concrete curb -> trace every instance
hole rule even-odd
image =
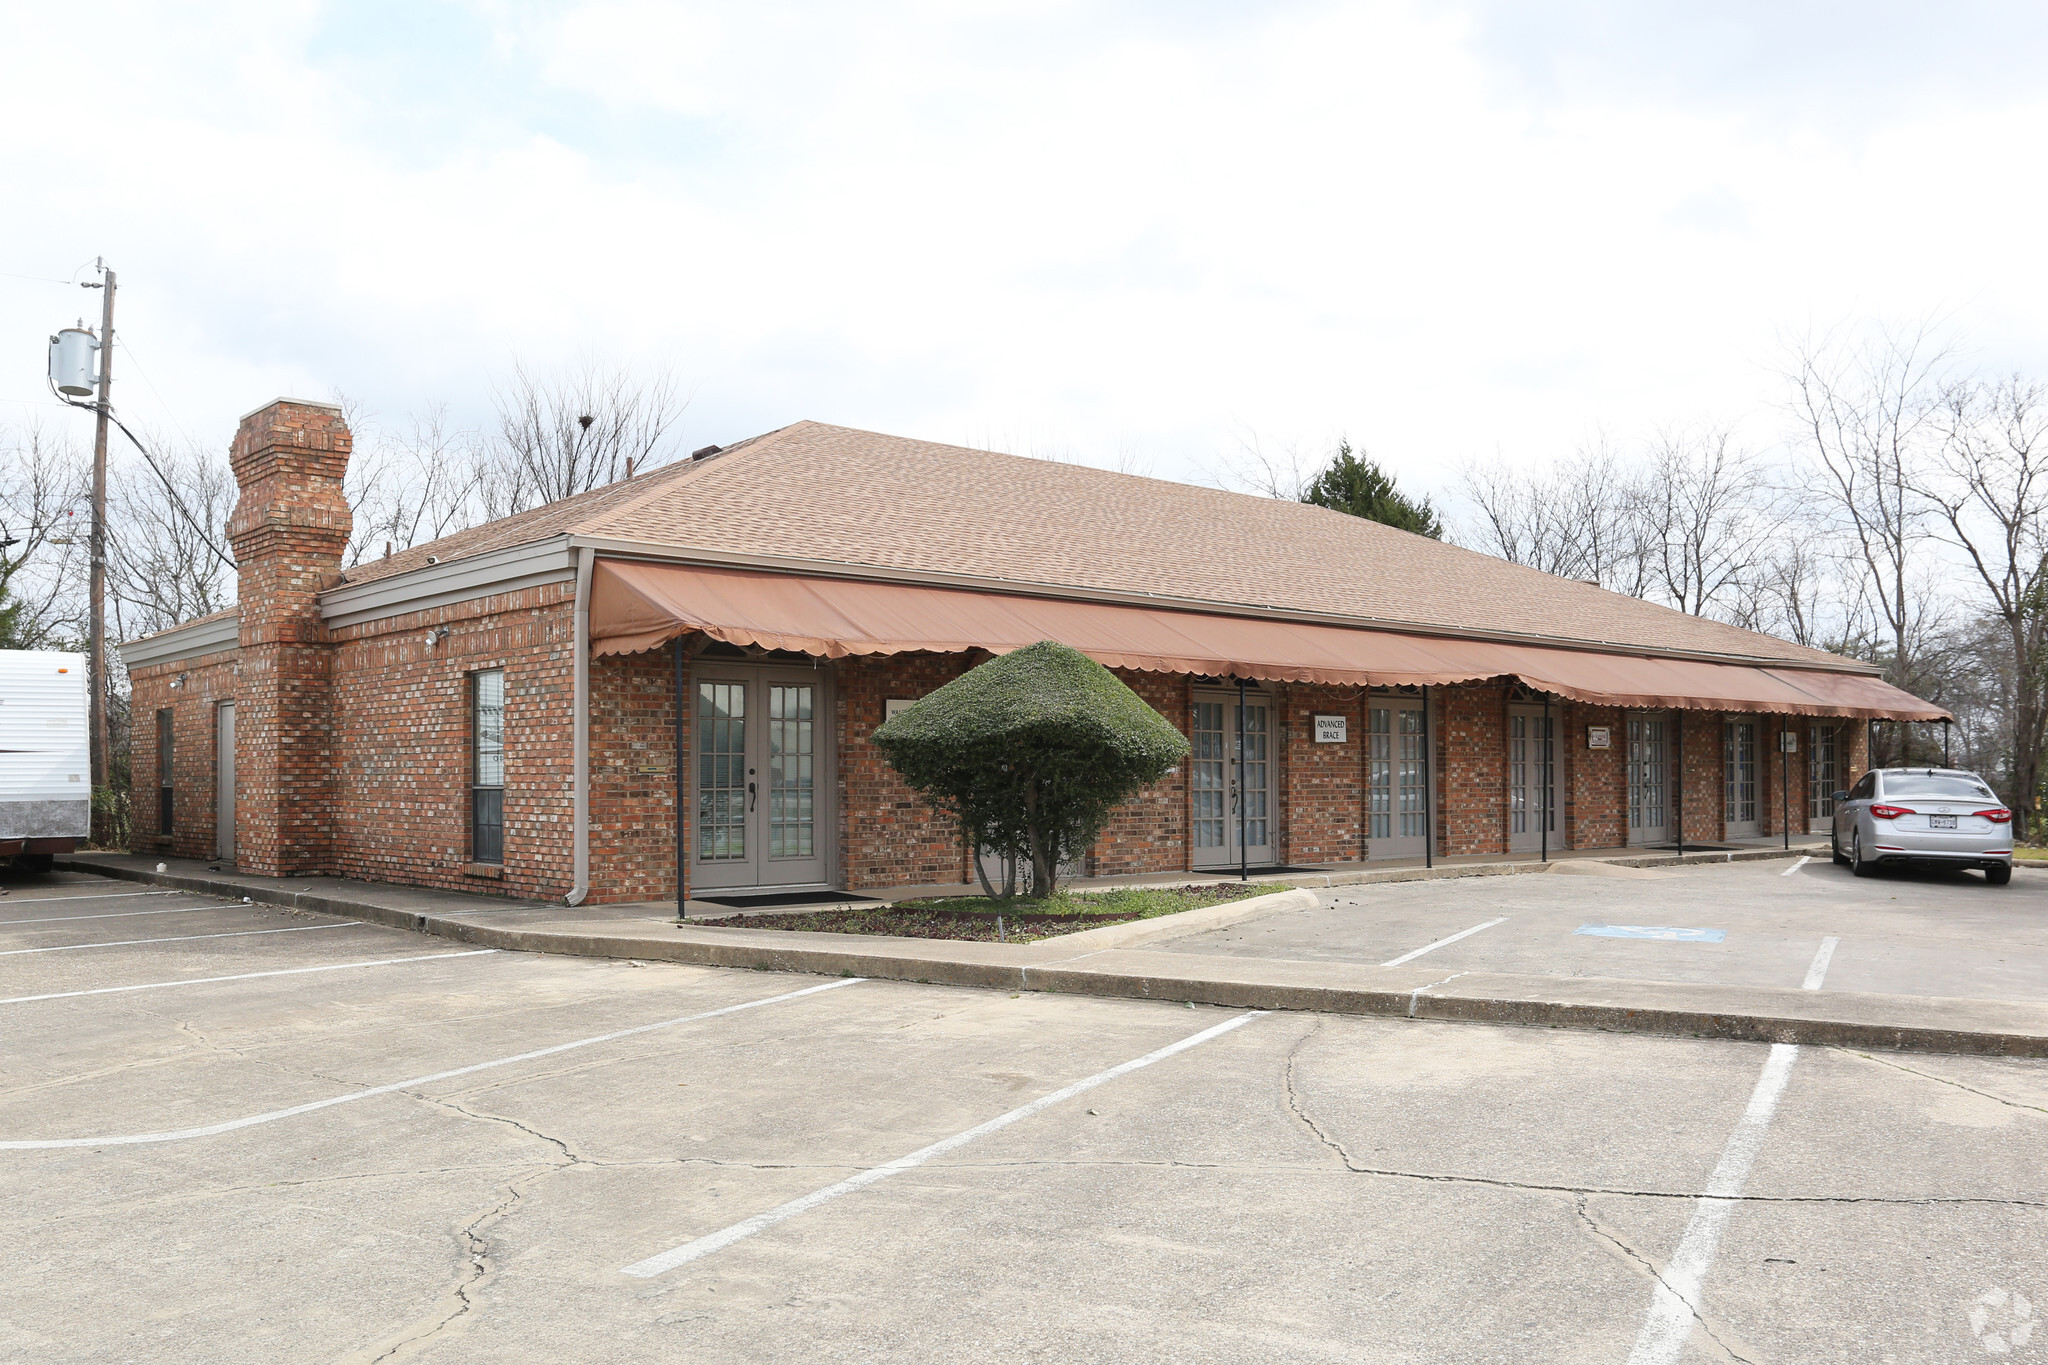
[[[1043,946],[1088,950],[1131,947],[1213,930],[1281,911],[1314,909],[1318,903],[1313,893],[1305,890],[1285,890],[1151,918],[1106,925],[1040,941]]]
[[[159,873],[88,855],[58,860],[67,869],[407,929],[474,946],[507,950],[1122,998],[1189,1002],[1239,1008],[1322,1012],[1883,1050],[2048,1058],[2048,1004],[1626,980],[1463,973],[1444,978],[1437,970],[1145,952],[1131,941],[1095,946],[1092,935],[1229,911],[1239,920],[1314,904],[1307,891],[1292,891],[1021,945],[680,926],[656,934],[632,922],[514,927],[332,894],[173,872]],[[1150,941],[1216,928],[1230,919],[1168,927]],[[1715,861],[1748,859],[1716,854]]]

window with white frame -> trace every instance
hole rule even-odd
[[[503,670],[485,670],[472,674],[472,796],[471,861],[481,864],[502,864],[503,858],[505,761],[504,730],[505,687]]]

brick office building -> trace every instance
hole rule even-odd
[[[123,646],[134,688],[137,849],[231,860],[248,872],[322,874],[593,902],[655,899],[720,887],[880,887],[970,880],[959,833],[902,787],[867,738],[895,704],[910,702],[995,652],[1053,637],[1099,658],[1193,740],[1191,760],[1120,809],[1086,859],[1093,875],[1669,844],[1762,837],[1827,819],[1829,794],[1862,769],[1869,719],[1938,720],[1946,713],[1883,683],[1868,666],[1313,507],[805,422],[343,571],[350,516],[339,491],[351,440],[337,408],[282,399],[243,419],[232,452],[241,498],[228,529],[240,571],[240,606]]]

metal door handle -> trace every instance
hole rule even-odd
[[[757,785],[753,782],[749,782],[747,786],[748,798],[748,809],[751,813],[755,808],[757,803]]]

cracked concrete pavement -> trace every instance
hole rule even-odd
[[[1274,1012],[674,1271],[636,1280],[622,1267],[868,1170],[1229,1018],[1235,1012],[1153,1002],[868,981],[187,1141],[0,1152],[0,1230],[11,1290],[0,1303],[0,1362],[973,1360],[1623,1362],[1768,1051],[1754,1044]],[[197,939],[0,959],[0,997],[223,976],[242,980],[0,1005],[0,1141],[165,1132],[246,1116],[789,992],[816,980],[782,974],[500,952],[441,958],[445,943],[362,925],[346,932]],[[1800,1054],[1701,1290],[1679,1361],[1947,1362],[1985,1355],[1968,1314],[1993,1289],[2048,1303],[2048,1064],[2012,1059],[1881,1054],[1808,1046]],[[63,877],[0,901],[0,947],[120,941],[323,921],[189,895],[128,902],[188,914],[52,922],[49,901],[114,894],[95,878]]]

